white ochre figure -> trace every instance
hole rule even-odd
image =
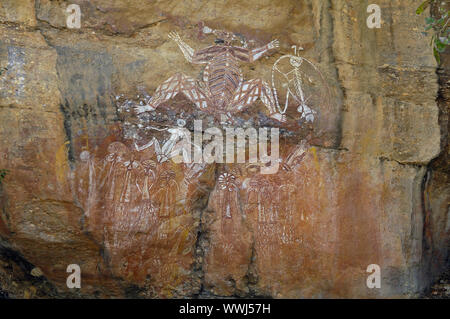
[[[203,32],[216,34],[215,44],[200,50],[195,50],[185,43],[176,32],[170,32],[169,38],[175,41],[185,57],[190,63],[199,64],[206,64],[203,74],[203,82],[181,73],[178,73],[169,78],[157,88],[153,97],[144,105],[138,105],[134,107],[138,114],[154,110],[162,103],[173,98],[179,93],[183,94],[200,109],[207,112],[223,114],[237,112],[252,104],[259,98],[267,108],[271,118],[281,121],[285,119],[277,110],[273,93],[269,85],[261,79],[244,80],[239,64],[245,62],[250,63],[256,61],[270,50],[280,47],[277,39],[264,46],[250,50],[243,46],[236,46],[231,43],[237,39],[235,35],[225,31],[215,30],[205,27]]]
[[[306,65],[321,81],[323,77],[321,73],[313,63],[303,57],[291,55],[283,55],[274,64],[272,70],[272,83],[274,98],[278,112],[284,116],[286,112],[291,98],[296,106],[297,104],[297,112],[301,114],[300,118],[306,122],[314,122],[317,112],[311,108],[311,104],[323,104],[327,102],[325,100],[321,101],[321,96],[314,96],[311,92],[307,93],[305,89],[316,86],[321,88],[326,91],[328,88],[325,83],[314,83],[313,79],[300,69]],[[280,105],[279,97],[275,79],[276,75],[282,77],[282,87],[286,89],[286,95],[284,98],[284,106]],[[282,70],[281,65],[288,60],[289,70]],[[319,98],[319,101],[311,101],[311,98],[315,99]]]

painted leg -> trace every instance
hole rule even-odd
[[[271,90],[269,86],[265,81],[258,79],[252,79],[244,82],[240,85],[235,94],[232,103],[232,109],[236,110],[240,110],[252,104],[259,98],[262,102],[267,108],[269,112],[270,117],[277,120],[281,122],[285,122],[285,116],[277,111],[275,102],[274,97]]]
[[[207,95],[197,84],[195,79],[180,73],[178,73],[171,77],[161,84],[156,90],[152,98],[148,101],[147,105],[139,106],[141,105],[135,107],[136,113],[140,114],[141,113],[154,110],[162,103],[174,97],[181,92],[192,102],[199,108],[208,108],[208,99]]]

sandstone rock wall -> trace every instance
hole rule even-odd
[[[419,1],[377,1],[382,9],[382,28],[370,30],[366,25],[368,1],[263,0],[245,1],[97,1],[3,0],[0,6],[0,167],[10,170],[1,187],[0,244],[40,269],[61,297],[66,293],[67,264],[81,265],[83,288],[74,294],[81,296],[122,296],[161,297],[205,296],[336,297],[416,297],[448,263],[449,224],[448,195],[448,58],[439,72],[428,47],[429,39],[421,34],[424,19],[414,14]],[[260,45],[276,38],[281,42],[278,52],[242,68],[245,79],[270,78],[271,67],[278,57],[292,52],[291,45],[303,46],[302,55],[318,64],[331,89],[333,103],[324,116],[322,136],[307,149],[301,163],[290,170],[262,178],[244,165],[209,165],[198,172],[166,162],[156,168],[159,174],[150,195],[170,202],[168,213],[143,200],[138,209],[121,201],[123,188],[109,184],[108,179],[146,181],[148,169],[153,169],[155,153],[134,153],[126,130],[130,119],[117,110],[116,95],[135,97],[141,88],[152,94],[158,85],[178,71],[197,78],[202,68],[188,63],[167,34],[174,29],[195,49],[211,45],[211,38],[199,38],[197,24],[201,21],[210,26],[238,33]],[[81,29],[67,29],[65,8],[71,3],[80,4],[82,15]],[[118,156],[132,162],[147,163],[140,171],[107,173]],[[371,264],[380,264],[382,277],[381,289],[366,288],[367,266]],[[260,205],[280,212],[275,223],[257,213]],[[235,176],[233,189],[222,191],[223,173]],[[288,140],[280,151],[286,157],[298,142]],[[14,297],[30,296],[29,287],[12,291]],[[173,102],[188,111],[193,108],[181,99]],[[0,284],[7,281],[0,271]]]

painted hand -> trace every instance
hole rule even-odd
[[[169,39],[174,40],[176,42],[182,41],[181,38],[177,32],[173,31],[171,31],[168,35]]]
[[[139,114],[150,111],[152,111],[156,108],[154,108],[147,104],[148,105],[140,105],[134,106],[134,111],[135,109],[136,114]]]
[[[285,122],[287,121],[286,116],[285,114],[275,113],[274,113],[270,115],[271,118],[276,120],[280,122]]]
[[[268,49],[274,49],[279,47],[279,41],[276,39],[272,41],[268,44]]]

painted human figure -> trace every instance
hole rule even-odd
[[[78,180],[77,195],[78,200],[85,211],[86,218],[90,216],[91,210],[95,203],[96,197],[97,177],[96,179],[97,171],[96,173],[95,157],[87,150],[85,150],[80,153],[80,166],[77,171],[78,175],[77,182]]]
[[[156,89],[154,96],[144,105],[139,105],[135,107],[137,113],[141,113],[154,110],[162,103],[174,97],[179,93],[183,94],[200,109],[214,113],[227,114],[237,112],[253,103],[259,98],[269,111],[269,116],[279,121],[284,121],[284,117],[277,110],[273,93],[268,84],[260,79],[244,80],[239,64],[243,62],[251,63],[259,59],[270,50],[279,47],[278,39],[273,41],[262,47],[251,50],[244,47],[235,46],[231,43],[237,38],[233,34],[225,31],[207,29],[216,35],[215,45],[196,51],[183,41],[176,32],[171,32],[168,37],[175,41],[188,61],[195,64],[206,64],[203,74],[203,81],[198,81],[189,76],[178,73],[168,79]]]
[[[176,211],[177,196],[179,193],[179,187],[176,178],[175,172],[166,166],[160,168],[156,182],[158,188],[155,193],[155,203],[158,208],[158,227],[156,236],[158,240],[167,240],[173,230],[172,227],[172,218],[175,217]]]
[[[219,182],[220,202],[222,206],[222,218],[231,219],[238,209],[237,191],[238,191],[237,178],[233,175],[228,173],[224,173],[219,176],[218,184]]]
[[[100,183],[101,188],[104,188],[104,192],[106,195],[106,202],[112,205],[115,205],[120,196],[120,177],[122,174],[123,165],[128,149],[123,143],[119,142],[114,142],[109,145],[107,150],[108,152],[107,156],[105,157],[103,169],[104,175]]]
[[[158,188],[155,194],[155,199],[159,207],[158,212],[159,217],[166,218],[173,217],[171,213],[175,212],[176,197],[179,191],[179,187],[176,179],[176,175],[174,171],[169,168],[165,167],[161,168],[157,178],[157,182]]]
[[[156,154],[158,163],[163,163],[176,156],[180,154],[180,152],[183,157],[185,163],[190,162],[190,149],[191,145],[193,145],[190,141],[190,132],[184,127],[186,123],[181,118],[177,122],[177,127],[162,129],[161,131],[166,131],[171,134],[168,139],[161,146],[158,140],[154,136],[151,141],[146,144],[142,146],[138,146],[135,142],[135,149],[139,152],[144,150],[154,145],[154,150]],[[194,147],[199,147],[194,145]]]

